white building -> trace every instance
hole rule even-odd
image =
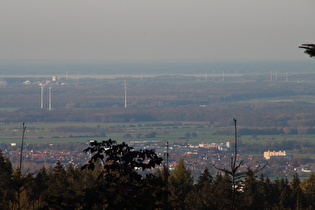
[[[268,160],[272,157],[286,157],[286,152],[284,151],[277,151],[279,152],[273,151],[269,151],[269,150],[265,152],[264,153],[264,158]]]

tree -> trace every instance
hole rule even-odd
[[[10,209],[10,201],[13,201],[15,196],[13,191],[12,190],[13,185],[12,180],[12,174],[13,172],[12,165],[9,159],[4,157],[1,150],[0,151],[0,209]]]
[[[292,180],[290,184],[291,190],[291,200],[293,203],[292,207],[295,209],[302,209],[303,199],[303,193],[301,189],[300,184],[301,183],[297,173],[295,175],[294,173]]]
[[[144,135],[146,136],[143,137],[148,138],[156,138],[157,132],[153,131],[151,132],[150,132]]]
[[[202,188],[206,185],[208,186],[212,185],[213,179],[213,178],[210,173],[208,168],[206,167],[202,173],[198,178],[197,183],[195,186],[198,188]]]
[[[103,169],[98,178],[100,185],[99,185],[101,192],[104,196],[102,196],[102,204],[104,208],[111,209],[152,208],[152,209],[156,208],[156,200],[153,200],[154,196],[147,194],[148,190],[148,185],[145,184],[149,183],[154,184],[155,177],[147,176],[144,178],[136,171],[139,169],[145,170],[154,168],[156,165],[160,165],[163,159],[156,154],[154,150],[140,150],[138,151],[123,142],[119,144],[114,140],[109,139],[101,142],[94,141],[90,142],[90,146],[83,151],[86,153],[91,153],[92,156],[88,163],[81,168],[94,170],[96,164],[98,160],[101,162]],[[151,202],[151,207],[146,205]],[[151,185],[150,190],[155,189]],[[147,196],[147,199],[143,199],[143,196]],[[149,202],[148,197],[152,198]]]
[[[44,195],[48,188],[47,182],[49,178],[47,172],[46,168],[43,166],[40,170],[35,176],[30,183],[26,186],[27,190],[28,197],[29,201],[33,206],[34,209],[39,209],[43,207],[45,205],[43,201],[44,199]]]
[[[314,57],[315,59],[315,44],[303,44],[300,46],[298,47],[301,48],[305,49],[304,53],[309,55],[310,57]]]
[[[96,160],[101,160],[104,169],[107,174],[112,172],[127,173],[131,171],[135,171],[136,168],[141,168],[142,170],[154,168],[156,165],[160,165],[163,159],[157,155],[153,149],[149,150],[146,149],[138,151],[134,150],[134,148],[129,146],[124,142],[119,144],[114,140],[108,139],[110,140],[100,142],[94,141],[90,142],[90,146],[82,152],[93,154],[91,158],[88,163],[81,168],[84,169],[94,169]]]
[[[74,184],[70,181],[68,176],[72,169],[68,167],[68,172],[64,167],[60,162],[61,161],[57,161],[56,166],[48,172],[49,178],[47,182],[48,187],[46,196],[45,197],[45,201],[47,205],[45,208],[62,209],[76,209],[77,205],[81,200],[75,197],[77,192],[76,192],[72,189]]]
[[[191,137],[191,133],[187,132],[185,134],[185,138],[189,139]]]
[[[187,196],[193,188],[193,177],[191,176],[191,172],[186,166],[184,162],[184,158],[180,158],[178,163],[175,168],[172,172],[169,177],[169,182],[170,202],[174,210],[175,209],[185,209],[186,204],[185,200]]]
[[[132,139],[132,135],[128,133],[129,134],[125,134],[124,133],[123,138],[128,139]]]
[[[104,181],[99,176],[102,172],[103,168],[99,160],[97,162],[93,171],[91,170],[80,170],[84,173],[82,173],[81,181],[83,182],[82,191],[82,205],[83,209],[102,209],[103,207],[103,201],[105,196],[106,188]]]
[[[301,184],[300,185],[301,188],[304,193],[305,197],[305,201],[306,201],[309,208],[311,209],[315,207],[315,177],[314,173],[309,173],[308,177],[302,180]]]
[[[167,165],[164,164],[162,168],[157,170],[156,172],[156,176],[161,184],[161,189],[162,195],[159,201],[161,204],[162,209],[169,209],[169,201],[168,196],[169,198],[168,182],[168,178],[170,174]]]
[[[187,209],[215,209],[213,199],[212,199],[214,187],[213,186],[213,179],[209,172],[208,168],[204,168],[206,169],[202,173],[197,180],[197,182],[194,186],[193,190],[188,196],[188,202],[187,204],[189,208]]]
[[[191,136],[195,138],[196,136],[197,138],[197,133],[195,132],[193,132],[192,131]]]
[[[275,186],[270,180],[267,176],[266,180],[263,175],[264,174],[261,174],[258,183],[258,191],[261,202],[263,202],[262,205],[263,206],[267,209],[271,209],[271,206],[277,203],[277,195],[273,194],[274,188],[276,192],[277,193],[278,193],[278,191]]]
[[[265,197],[266,197],[264,188],[263,183],[263,177],[261,177],[261,181],[260,182],[256,180],[256,176],[252,170],[248,169],[246,179],[245,177],[244,184],[243,192],[242,194],[244,202],[244,208],[247,209],[259,209],[260,207],[265,205],[264,202]]]
[[[277,194],[278,200],[278,207],[283,209],[284,208],[290,208],[291,199],[290,194],[291,196],[291,190],[287,179],[281,178],[283,179],[277,180],[276,179],[275,184],[277,188],[278,189],[274,189],[274,191],[278,191],[278,196]]]
[[[232,182],[231,177],[229,174],[225,173],[223,175],[220,173],[218,173],[215,177],[213,181],[213,191],[212,198],[214,206],[213,210],[214,209],[231,209],[234,197],[233,196]]]

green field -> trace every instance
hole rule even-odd
[[[213,135],[214,131],[221,128],[211,126],[206,123],[188,122],[183,123],[173,122],[140,122],[136,123],[32,123],[26,124],[27,128],[26,133],[26,143],[47,143],[80,142],[85,142],[91,139],[97,140],[114,139],[118,141],[153,141],[185,143],[189,143],[193,144],[200,143],[210,143],[215,142],[224,143],[228,141],[233,142],[234,140],[234,135]],[[244,144],[267,144],[285,141],[294,141],[315,143],[315,135],[243,135],[239,132],[239,141]],[[0,124],[0,142],[5,143],[17,143],[21,141],[22,129],[22,124]],[[151,133],[155,133],[155,137],[147,137]],[[233,127],[224,129],[231,129],[233,134]],[[130,134],[128,139],[125,134]]]

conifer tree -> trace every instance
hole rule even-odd
[[[10,209],[10,202],[11,204],[14,200],[15,194],[14,196],[14,191],[12,191],[13,184],[12,181],[12,174],[13,172],[12,165],[9,159],[4,157],[1,150],[0,151],[0,209]]]
[[[287,179],[281,178],[280,180],[276,180],[275,184],[276,184],[278,192],[279,192],[278,201],[277,203],[279,208],[290,208],[291,206],[292,201],[291,198],[291,190]]]
[[[23,176],[21,180],[23,180],[23,188],[21,189],[20,196],[20,209],[30,209],[35,208],[33,201],[30,199],[29,195],[29,191],[32,187],[33,189],[33,179],[34,181],[33,175],[32,173],[28,173],[24,176]]]
[[[157,178],[160,181],[157,181],[161,184],[159,185],[161,188],[161,193],[162,193],[161,197],[158,202],[160,202],[160,207],[161,205],[162,209],[169,209],[169,201],[168,196],[169,198],[168,182],[168,178],[170,174],[170,173],[166,165],[164,164],[162,168],[157,170],[155,174]]]
[[[32,182],[31,182],[27,185],[27,189],[29,201],[32,205],[34,209],[39,209],[45,206],[44,200],[45,194],[48,188],[48,183],[47,183],[49,178],[47,172],[47,170],[44,165],[34,177],[33,176]]]
[[[52,208],[59,209],[74,208],[73,205],[69,206],[69,199],[68,201],[69,193],[69,187],[70,183],[67,179],[67,173],[64,167],[59,160],[58,162],[57,160],[56,166],[53,168],[49,170],[49,179],[47,183],[48,183],[47,196],[45,196],[45,202],[47,203],[47,207]]]
[[[197,182],[196,187],[200,189],[201,188],[205,186],[206,185],[210,187],[212,185],[213,179],[213,178],[210,173],[208,168],[206,167],[202,173],[198,178]]]
[[[244,182],[244,186],[242,196],[243,198],[241,203],[242,203],[244,209],[258,209],[266,204],[264,202],[265,200],[266,194],[265,196],[264,180],[262,176],[260,180],[261,181],[256,180],[256,176],[252,170],[248,169],[246,178],[245,178]]]
[[[213,193],[213,179],[209,172],[208,168],[205,168],[205,169],[202,173],[198,178],[197,182],[194,186],[193,190],[192,191],[188,196],[188,205],[189,209],[214,209],[213,198],[212,199]]]
[[[264,178],[263,174],[261,174],[257,184],[258,184],[258,189],[259,199],[261,203],[261,205],[265,207],[266,209],[270,209],[273,204],[277,202],[276,200],[277,198],[272,194],[273,188],[273,184],[268,177],[266,178]]]
[[[177,165],[171,173],[169,177],[169,189],[170,195],[169,197],[172,208],[177,209],[185,209],[186,204],[185,200],[188,194],[189,194],[193,187],[193,178],[191,175],[191,171],[187,168],[183,158],[180,158]]]
[[[99,161],[95,163],[95,167],[93,171],[91,170],[83,170],[82,173],[82,177],[81,179],[83,183],[82,190],[83,195],[82,200],[82,205],[83,209],[102,209],[103,207],[103,200],[105,196],[106,189],[105,184],[103,179],[99,177],[102,171],[102,167]]]
[[[308,177],[305,179],[303,179],[300,185],[301,188],[305,196],[306,207],[311,208],[309,209],[314,209],[315,207],[315,177],[314,173],[309,173]]]
[[[230,174],[224,173],[223,175],[220,173],[218,173],[215,177],[213,183],[213,195],[212,197],[215,208],[213,209],[231,209],[231,208],[233,201],[233,194],[232,181],[230,176],[228,175]]]
[[[66,194],[65,201],[66,199],[67,204],[66,204],[68,208],[70,207],[74,207],[81,206],[82,201],[83,193],[82,191],[84,187],[82,172],[83,171],[78,168],[73,168],[75,167],[71,164],[69,164],[66,168],[66,181],[67,185]],[[77,205],[72,205],[75,204]]]
[[[302,206],[304,198],[303,197],[303,193],[301,189],[300,184],[301,183],[299,177],[297,173],[296,172],[293,176],[292,180],[290,184],[291,190],[291,196],[292,206],[293,208],[298,210],[303,208],[303,206]]]

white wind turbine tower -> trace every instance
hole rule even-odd
[[[52,90],[51,86],[49,86],[49,90],[48,105],[48,110],[51,111],[52,109]]]
[[[45,87],[48,83],[47,82],[44,84],[38,84],[41,86],[40,101],[40,108],[43,109],[44,109],[45,105],[44,100],[45,102],[44,98],[45,100]],[[49,90],[48,95],[48,110],[52,110],[52,97],[51,88],[49,85],[48,92]]]
[[[124,107],[127,108],[127,91],[128,87],[127,89],[127,83],[125,79],[124,81]]]
[[[41,88],[40,103],[40,108],[43,109],[44,107],[44,85],[40,84]]]
[[[44,103],[44,88],[47,84],[47,82],[44,84],[40,83],[39,85],[41,86],[40,101],[40,108],[43,109],[44,109],[45,104]]]

